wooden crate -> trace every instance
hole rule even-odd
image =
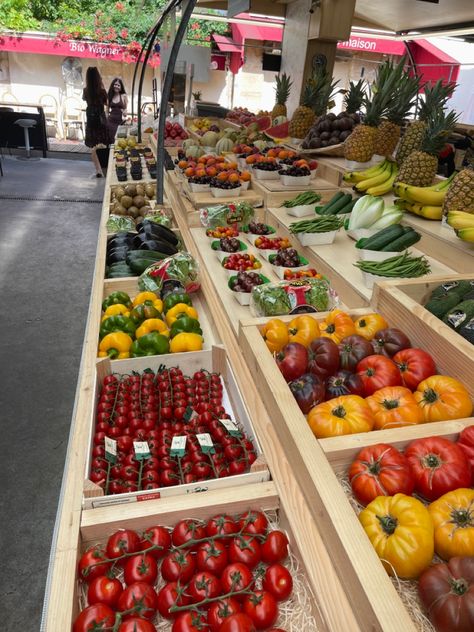
[[[349,458],[367,444],[383,442],[408,442],[417,437],[437,434],[448,435],[474,422],[474,418],[434,423],[398,429],[376,431],[344,437],[316,440],[277,366],[259,331],[265,320],[257,319],[241,324],[239,340],[242,351],[273,424],[284,446],[287,457],[319,524],[324,523],[328,526],[322,533],[326,543],[338,565],[347,570],[351,564],[353,573],[345,574],[347,591],[355,586],[366,595],[381,630],[416,630],[414,625],[389,579],[348,502],[335,474],[345,467]],[[468,364],[463,353],[453,348],[448,354],[435,344],[435,337],[426,334],[424,323],[407,319],[396,312],[379,309],[390,325],[407,331],[408,327],[412,344],[428,350],[433,356],[441,373],[449,374],[463,382],[474,398],[474,383],[465,378],[474,372],[474,358],[472,354]],[[348,311],[353,316],[369,313],[369,308]],[[318,314],[313,317],[320,322],[325,314]],[[285,316],[280,318],[287,323],[293,316]]]
[[[230,498],[227,490],[219,490],[196,496],[181,496],[168,499],[166,504],[154,501],[121,507],[105,507],[101,509],[83,511],[78,537],[68,550],[59,552],[57,556],[57,563],[60,570],[63,590],[58,602],[50,601],[45,604],[45,615],[42,628],[44,632],[64,632],[72,629],[72,624],[80,609],[81,600],[80,587],[76,578],[78,558],[91,545],[105,543],[108,537],[117,529],[126,528],[142,531],[153,525],[172,527],[179,520],[185,517],[205,520],[219,513],[238,515],[250,509],[270,512],[278,517],[278,526],[287,532],[292,553],[296,558],[305,577],[308,589],[313,593],[311,613],[317,624],[304,632],[328,632],[332,630],[349,630],[353,632],[365,632],[366,628],[359,627],[352,606],[339,585],[331,582],[334,567],[324,548],[318,553],[318,543],[312,540],[313,530],[311,524],[302,539],[295,531],[295,517],[286,510],[273,483],[266,482],[235,489]],[[325,599],[330,603],[330,607],[337,613],[333,622],[324,618],[328,604]],[[323,588],[323,593],[319,589],[319,582]],[[324,589],[324,580],[328,589]]]
[[[212,350],[177,354],[169,354],[111,362],[107,359],[98,360],[93,399],[97,404],[103,379],[111,373],[129,374],[135,371],[141,372],[148,368],[156,371],[161,364],[169,368],[179,366],[185,375],[193,375],[195,371],[202,369],[220,373],[224,382],[223,405],[231,416],[242,428],[255,445],[257,456],[248,473],[240,475],[206,481],[198,484],[186,484],[128,493],[104,496],[103,490],[87,479],[92,458],[93,438],[96,421],[95,405],[90,426],[89,455],[85,470],[85,489],[83,505],[86,509],[137,502],[147,500],[195,493],[268,481],[270,476],[263,454],[246,407],[244,403],[226,352],[222,347],[213,346]]]

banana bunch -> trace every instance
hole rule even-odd
[[[417,187],[398,182],[393,186],[394,191],[398,198],[395,202],[396,206],[399,208],[417,215],[426,219],[435,220],[442,220],[442,205],[447,191],[450,185],[451,179],[447,179],[430,187]]]
[[[374,196],[382,196],[391,192],[393,184],[398,174],[398,167],[396,163],[388,160],[384,160],[379,164],[369,169],[362,171],[354,171],[346,173],[343,178],[345,182],[354,182],[354,190],[360,193],[365,193]]]
[[[453,210],[448,212],[447,217],[447,223],[455,230],[458,237],[462,240],[470,243],[474,243],[474,214],[462,211]]]

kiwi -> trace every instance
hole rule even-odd
[[[137,185],[136,186],[136,195],[144,197],[146,194],[145,187],[143,184],[139,184]]]
[[[155,194],[155,185],[150,184],[146,184],[145,187],[145,193],[148,198],[153,198]]]
[[[137,194],[136,189],[136,185],[128,184],[124,187],[124,191],[126,195],[131,197],[132,198]]]
[[[136,206],[131,206],[130,208],[129,206],[127,213],[134,218],[134,219],[140,215],[140,211],[138,207]]]
[[[123,187],[117,187],[114,191],[115,198],[118,200],[123,196],[125,195],[125,191]]]
[[[127,209],[130,208],[133,204],[133,200],[131,196],[129,195],[124,195],[120,200],[120,204]]]
[[[140,208],[146,204],[146,202],[143,196],[139,195],[135,195],[137,196],[134,196],[133,201],[134,206]]]

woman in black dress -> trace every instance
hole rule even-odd
[[[86,86],[83,92],[83,100],[87,101],[86,116],[86,126],[85,143],[87,147],[91,148],[91,157],[96,170],[96,177],[103,177],[102,168],[99,161],[96,150],[97,145],[103,145],[108,146],[110,139],[105,108],[107,104],[107,96],[100,73],[96,67],[88,67],[86,74]]]
[[[108,125],[110,138],[114,140],[118,126],[122,124],[125,119],[128,102],[127,96],[123,82],[120,77],[115,77],[111,83],[108,92]]]

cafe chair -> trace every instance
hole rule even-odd
[[[78,134],[76,133],[80,130],[83,139],[84,137],[83,113],[82,109],[84,103],[75,97],[67,97],[64,101],[63,106],[62,119],[62,123],[64,131],[64,135],[66,139],[70,137],[70,128],[75,130],[74,136],[77,140]]]
[[[1,101],[7,103],[11,103],[14,107],[14,105],[18,104],[18,99],[11,92],[7,91],[5,91],[2,95],[1,100],[0,98]]]
[[[19,126],[23,128],[24,134],[26,154],[25,156],[17,156],[17,159],[22,160],[39,160],[39,158],[35,158],[31,156],[31,149],[29,135],[29,129],[36,126],[37,121],[33,119],[23,118],[15,120],[14,124]]]
[[[44,112],[47,131],[47,137],[56,137],[57,133],[62,131],[59,129],[58,102],[54,96],[49,94],[45,94],[40,97],[39,102],[42,107]]]

